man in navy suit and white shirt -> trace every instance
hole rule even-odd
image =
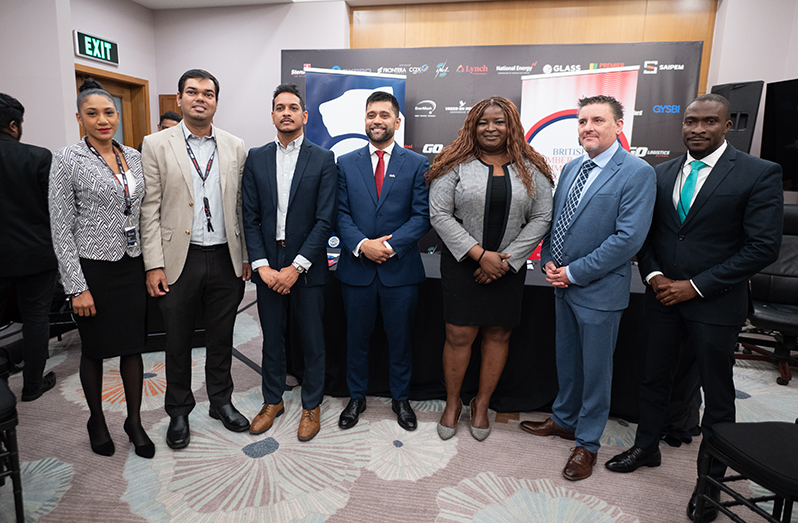
[[[777,259],[782,235],[783,198],[781,169],[778,165],[738,151],[724,140],[731,126],[729,102],[717,93],[697,97],[685,110],[682,127],[683,139],[688,151],[686,155],[657,166],[657,196],[653,222],[647,241],[638,255],[640,271],[648,285],[645,297],[645,318],[647,333],[645,374],[640,391],[640,417],[634,447],[605,463],[608,469],[617,472],[632,472],[641,466],[656,467],[662,462],[659,447],[660,432],[666,419],[674,377],[678,364],[680,343],[686,339],[687,349],[695,353],[704,394],[705,406],[701,427],[703,436],[699,457],[703,454],[705,442],[713,436],[713,424],[735,421],[733,372],[734,352],[739,331],[746,318],[748,303],[748,279]],[[718,509],[709,506],[704,514],[704,521],[715,520]],[[696,498],[695,491],[688,505],[688,517],[694,519]],[[714,477],[724,476],[725,466],[719,464],[710,471]],[[720,493],[716,490],[710,493],[717,499]]]
[[[339,203],[336,230],[343,243],[336,273],[342,284],[342,292],[347,320],[347,382],[351,399],[340,416],[339,425],[343,430],[353,427],[366,407],[365,395],[368,383],[369,340],[375,324],[378,302],[388,340],[390,384],[393,408],[400,426],[409,431],[416,430],[416,417],[408,401],[412,364],[410,333],[417,302],[418,284],[426,279],[417,241],[429,230],[428,190],[424,176],[429,167],[427,158],[395,144],[394,134],[401,124],[398,100],[388,92],[375,91],[366,101],[366,133],[369,139],[369,145],[338,158],[339,174]]]
[[[631,278],[631,259],[643,244],[651,222],[655,196],[655,174],[651,166],[620,148],[618,139],[623,127],[623,108],[617,100],[606,95],[579,99],[578,132],[585,155],[570,162],[563,168],[554,198],[554,215],[551,232],[543,240],[541,258],[548,282],[555,287],[556,340],[556,357],[559,391],[552,408],[552,416],[544,422],[522,421],[521,428],[533,434],[543,436],[555,435],[577,442],[562,472],[566,479],[575,481],[589,477],[595,464],[601,436],[609,414],[614,353],[621,316],[628,304]]]
[[[249,152],[243,173],[243,221],[257,292],[258,310],[263,334],[262,377],[263,407],[250,426],[250,434],[260,434],[271,428],[275,418],[284,412],[283,394],[286,374],[285,335],[289,329],[287,310],[302,325],[298,332],[303,353],[305,370],[302,385],[302,414],[298,430],[298,440],[311,440],[320,431],[320,406],[323,396],[325,373],[325,348],[323,328],[324,288],[327,271],[326,244],[332,231],[337,199],[337,171],[333,153],[312,143],[303,136],[303,128],[308,116],[304,102],[296,85],[284,84],[277,87],[273,96],[272,120],[277,130],[277,140]]]

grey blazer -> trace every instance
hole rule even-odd
[[[105,165],[90,151],[83,140],[75,144],[61,149],[53,154],[49,185],[49,205],[53,243],[65,291],[69,294],[86,290],[87,286],[78,258],[108,261],[118,261],[125,254],[134,257],[141,255],[140,206],[144,192],[144,183],[140,154],[134,149],[122,145],[124,156],[135,184],[131,193],[132,206],[130,215],[124,215],[125,205],[124,190]],[[135,246],[128,246],[124,231],[128,226],[136,226],[139,239]]]
[[[451,171],[437,178],[431,183],[429,199],[431,224],[457,261],[462,261],[474,245],[482,245],[488,181],[493,168],[476,159],[457,166]],[[508,261],[513,271],[519,271],[549,229],[552,215],[552,189],[546,177],[530,163],[530,167],[534,173],[535,197],[530,197],[513,164],[504,165],[505,175],[510,177],[510,206],[506,225],[500,245],[500,252],[512,254]]]

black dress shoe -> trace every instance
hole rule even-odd
[[[705,500],[703,514],[702,522],[710,522],[715,520],[718,516],[718,509]],[[688,504],[687,511],[688,518],[692,521],[694,521],[696,517],[696,507],[698,499],[698,488],[697,485],[692,494]],[[708,494],[714,501],[718,502],[720,499],[720,490],[710,485],[708,487]]]
[[[148,436],[140,424],[136,427],[133,426],[127,418],[122,426],[129,437],[130,441],[134,446],[136,455],[148,459],[154,458],[155,450],[154,444]]]
[[[92,423],[92,419],[91,416],[87,424],[87,429],[89,434],[91,449],[97,454],[105,456],[112,456],[115,452],[115,446],[104,420],[103,421],[101,426]]]
[[[366,398],[350,398],[350,399],[347,405],[340,415],[338,424],[341,429],[348,429],[353,427],[358,423],[360,414],[366,410]]]
[[[209,416],[214,419],[220,420],[226,429],[233,432],[243,432],[248,430],[250,426],[249,422],[232,404],[228,404],[221,407],[215,408],[212,404],[209,408]]]
[[[46,392],[52,389],[56,384],[56,377],[55,373],[51,371],[42,377],[41,383],[39,389],[33,392],[26,392],[23,387],[21,398],[22,401],[26,402],[35,400],[42,396]]]
[[[647,452],[638,446],[633,446],[628,450],[620,454],[615,456],[605,463],[605,467],[613,472],[628,473],[634,471],[641,466],[656,467],[661,465],[661,453],[658,447],[654,452]]]
[[[397,415],[397,419],[398,423],[404,430],[411,431],[415,430],[417,427],[417,421],[416,416],[410,405],[409,400],[392,400],[392,409]]]
[[[181,449],[188,446],[190,439],[190,431],[189,427],[188,416],[173,416],[170,421],[166,436],[166,442],[169,447],[175,450]]]

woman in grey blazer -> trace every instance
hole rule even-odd
[[[95,80],[87,79],[79,89],[77,118],[86,131],[85,139],[54,153],[50,172],[49,203],[54,246],[65,291],[70,296],[82,343],[80,378],[90,412],[87,425],[92,451],[109,457],[115,450],[102,410],[103,359],[119,356],[128,414],[124,427],[139,456],[150,458],[154,456],[154,446],[142,426],[140,417],[143,383],[142,353],[146,338],[146,291],[144,267],[141,255],[139,223],[140,204],[145,190],[140,155],[135,149],[119,145],[113,138],[119,124],[119,116],[113,99]]]
[[[462,406],[460,391],[470,358],[472,345],[478,333],[482,333],[480,378],[478,393],[470,403],[472,436],[481,442],[490,434],[488,407],[506,361],[512,327],[519,325],[527,259],[548,230],[551,222],[553,177],[545,159],[525,141],[518,111],[512,102],[504,98],[493,97],[481,101],[472,108],[456,140],[439,154],[428,173],[431,223],[443,241],[441,268],[446,329],[443,363],[447,394],[447,404],[438,426],[438,433],[443,440],[455,435]]]

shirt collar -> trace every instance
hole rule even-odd
[[[594,158],[592,160],[599,168],[603,169],[609,161],[617,151],[620,146],[616,139],[608,149],[598,155]],[[585,152],[582,163],[583,163],[589,159],[589,155]]]
[[[383,149],[388,156],[391,156],[393,152],[394,148],[396,144],[395,139],[387,148]],[[378,148],[374,146],[370,141],[368,145],[369,149],[369,152],[370,156],[375,154],[375,151],[379,150]]]
[[[183,119],[180,124],[182,126],[183,134],[186,139],[193,137],[199,140],[203,139],[198,136],[193,134],[187,127]],[[211,132],[210,139],[216,140],[215,132],[215,128],[212,124],[211,128]]]
[[[304,133],[292,141],[286,146],[284,146],[277,136],[275,139],[278,148],[286,152],[291,152],[297,149],[302,145],[304,138]]]
[[[724,139],[724,142],[714,151],[710,154],[700,160],[702,162],[708,167],[713,168],[727,148],[727,143]],[[687,159],[685,165],[689,165],[696,160],[688,151],[687,155]]]

